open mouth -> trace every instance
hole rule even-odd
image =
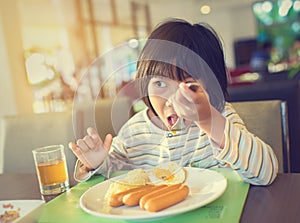
[[[185,128],[185,126],[184,119],[179,117],[175,114],[171,114],[173,115],[168,116],[167,120],[168,122],[168,126],[169,130],[180,130]]]
[[[179,118],[176,114],[173,114],[167,118],[169,126],[168,124],[168,127],[172,128],[172,126],[174,126]]]

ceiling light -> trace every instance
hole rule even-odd
[[[203,14],[209,14],[211,11],[211,9],[209,5],[203,5],[202,7],[201,5],[200,12]]]

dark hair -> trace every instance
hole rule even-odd
[[[144,95],[143,99],[147,106],[153,109],[146,94],[148,96],[147,89],[150,78],[158,75],[181,81],[188,77],[196,77],[195,79],[203,81],[203,73],[207,73],[204,75],[210,75],[210,78],[216,78],[221,89],[223,98],[227,97],[227,74],[223,50],[221,42],[216,33],[208,24],[201,23],[192,25],[186,21],[178,19],[172,19],[158,25],[149,36],[137,62],[137,69],[136,80],[143,79],[139,84],[142,95]],[[210,96],[213,89],[206,89]],[[211,74],[207,74],[209,68]],[[195,66],[196,62],[198,66]]]

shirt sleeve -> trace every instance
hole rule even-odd
[[[74,178],[76,181],[81,182],[87,181],[89,179],[94,175],[96,174],[103,164],[102,164],[97,168],[92,170],[88,170],[80,161],[81,160],[77,160],[75,165]]]
[[[272,183],[276,177],[278,172],[278,162],[275,154],[271,147],[263,141],[258,137],[247,130],[243,122],[237,114],[233,112],[226,117],[226,122],[224,131],[225,139],[225,145],[223,149],[218,148],[216,144],[212,143],[214,155],[221,163],[229,164],[231,168],[237,171],[244,181],[256,185],[267,185]]]

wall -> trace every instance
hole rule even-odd
[[[185,1],[177,0],[166,0],[162,1],[156,0],[150,0],[151,23],[152,27],[167,17],[173,17],[184,18],[192,22],[197,22],[201,21],[206,22],[212,25],[223,39],[225,50],[226,60],[228,67],[234,67],[233,41],[238,38],[251,37],[255,36],[256,31],[255,22],[250,8],[252,0],[247,0],[240,1],[234,0],[227,0],[223,2],[219,1],[209,1],[214,6],[212,13],[206,16],[199,13],[199,6],[201,1],[197,0],[189,0]],[[23,58],[21,28],[18,11],[18,3],[26,0],[0,0],[0,7],[0,74],[1,78],[0,87],[1,98],[0,99],[0,115],[6,114],[23,113],[28,113],[32,112],[32,105],[33,97],[31,88],[27,83]],[[68,18],[75,13],[66,11],[62,14],[64,19]],[[43,22],[54,19],[52,13],[52,18],[47,17],[48,13],[41,17]],[[52,1],[48,0],[38,1],[39,5]],[[61,12],[53,12],[61,15]],[[73,2],[73,0],[68,0],[67,2]],[[74,58],[79,61],[81,58]],[[230,8],[226,5],[230,3]],[[124,33],[120,33],[119,38]],[[31,0],[29,3],[35,2]]]
[[[4,63],[0,68],[1,81],[0,84],[1,93],[0,108],[0,114],[27,113],[32,113],[32,105],[33,99],[31,89],[27,83],[25,70],[23,50],[21,33],[21,29],[18,10],[18,0],[6,0],[4,1],[0,1],[0,33],[3,34],[0,38],[0,46],[1,64]]]
[[[4,36],[2,31],[1,33],[1,30],[3,30],[1,11],[0,14],[0,64],[0,75],[1,79],[0,84],[0,103],[1,107],[0,112],[0,116],[4,114],[12,114],[16,113],[16,107],[14,99],[14,93],[12,87],[11,89],[12,84],[12,80],[10,75],[10,70],[8,65],[8,61],[6,45],[4,40]]]
[[[182,18],[187,20],[192,23],[203,22],[207,23],[215,29],[223,41],[225,52],[226,62],[229,67],[235,67],[234,56],[233,41],[237,39],[243,38],[256,37],[256,25],[254,16],[251,8],[252,0],[235,1],[231,0],[221,1],[209,1],[212,7],[211,13],[207,15],[202,15],[199,10],[201,3],[205,3],[204,1],[194,0],[186,1],[182,2],[183,1],[165,0],[163,1],[152,1],[150,6],[152,21],[152,26],[154,26],[166,18],[171,17]]]

